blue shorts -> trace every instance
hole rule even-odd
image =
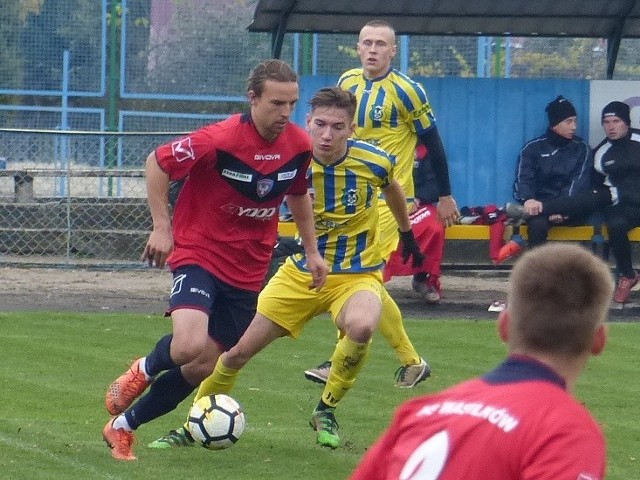
[[[227,350],[235,345],[248,327],[256,312],[258,293],[237,288],[222,281],[201,267],[194,265],[186,265],[177,268],[173,273],[173,284],[170,296],[168,313],[178,309],[185,308],[200,310],[208,314],[208,332],[209,336]]]

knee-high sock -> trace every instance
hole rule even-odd
[[[200,385],[194,400],[194,402],[205,396],[215,393],[229,393],[234,385],[238,374],[240,370],[226,367],[222,362],[221,358],[219,358],[211,375],[204,380]]]
[[[402,365],[411,365],[420,363],[420,357],[405,331],[401,313],[396,303],[391,297],[385,288],[383,290],[381,319],[380,317],[379,329],[383,336],[394,350]]]
[[[370,341],[365,343],[358,343],[345,336],[337,344],[331,359],[331,368],[327,383],[322,394],[322,402],[331,407],[335,407],[344,396],[353,384],[358,373],[363,366],[368,355]]]
[[[153,377],[163,371],[173,369],[177,367],[171,358],[170,353],[170,347],[173,336],[171,333],[161,338],[157,343],[155,347],[152,351],[146,358],[146,370],[149,375]]]
[[[189,384],[183,376],[179,367],[168,371],[156,379],[152,384],[148,392],[142,397],[131,407],[125,411],[125,418],[134,431],[137,427],[163,415],[175,409],[179,403],[188,397],[196,387]]]

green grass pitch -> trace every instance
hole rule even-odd
[[[422,321],[409,318],[405,325],[418,350],[430,360],[434,376],[413,389],[403,390],[393,388],[393,375],[398,364],[391,350],[380,337],[376,337],[368,363],[351,391],[338,408],[337,414],[343,446],[334,451],[318,447],[308,421],[322,388],[303,379],[302,371],[326,359],[333,347],[335,334],[327,317],[311,321],[300,340],[280,339],[247,364],[232,394],[243,406],[249,423],[240,441],[230,449],[216,452],[197,447],[158,452],[145,447],[149,442],[181,424],[191,400],[185,401],[176,411],[138,429],[137,462],[116,462],[101,439],[101,430],[108,418],[102,397],[108,384],[125,369],[130,359],[147,353],[161,335],[170,330],[170,320],[157,316],[125,314],[33,313],[0,313],[0,479],[150,479],[173,478],[279,479],[292,478],[309,479],[346,478],[365,451],[387,424],[396,406],[405,399],[439,389],[488,370],[504,356],[504,346],[499,342],[493,322],[448,319]],[[593,359],[578,385],[577,394],[601,422],[608,440],[609,457],[608,480],[638,478],[640,470],[640,379],[637,367],[640,356],[640,323],[612,323],[609,346],[602,356]]]

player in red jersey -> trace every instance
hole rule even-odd
[[[586,409],[570,394],[590,355],[598,355],[605,346],[607,334],[605,320],[613,292],[613,284],[608,265],[581,246],[562,244],[546,244],[528,252],[517,262],[511,275],[507,309],[499,317],[499,334],[508,345],[509,356],[502,364],[482,377],[465,382],[436,394],[418,397],[403,404],[398,410],[389,428],[367,453],[352,475],[351,480],[401,479],[406,480],[512,480],[543,479],[566,480],[600,480],[604,478],[606,462],[605,443],[602,431]]]
[[[153,229],[141,258],[160,269],[168,262],[174,277],[168,312],[172,319],[173,333],[161,338],[149,355],[135,361],[128,370],[109,386],[106,396],[106,408],[114,417],[104,427],[103,436],[116,460],[136,460],[131,448],[136,428],[172,410],[183,400],[211,373],[219,355],[236,344],[255,314],[258,293],[266,274],[277,235],[279,207],[285,196],[305,246],[308,270],[312,273],[313,287],[320,288],[326,279],[328,267],[317,250],[312,206],[305,177],[311,156],[310,140],[305,131],[288,120],[299,96],[298,77],[290,66],[279,60],[268,60],[258,65],[248,78],[249,114],[235,115],[224,121],[202,128],[181,139],[159,147],[148,156],[146,169],[148,201],[153,221]],[[168,196],[170,180],[186,179],[176,204],[171,225]],[[133,405],[134,400],[150,386],[149,391]]]

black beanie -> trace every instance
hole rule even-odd
[[[560,95],[554,100],[547,105],[546,110],[549,122],[549,126],[553,127],[568,118],[577,115],[574,107],[569,100]]]
[[[616,116],[620,118],[623,122],[629,126],[631,125],[630,112],[630,107],[626,103],[618,101],[614,101],[606,105],[602,111],[602,116],[601,121],[603,122],[606,117],[612,116]]]

